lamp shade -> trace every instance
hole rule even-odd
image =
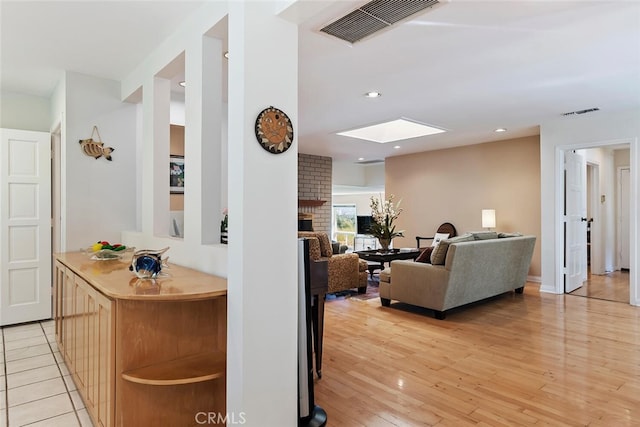
[[[493,209],[483,209],[482,212],[482,227],[485,228],[494,228],[496,227],[496,223],[495,210]]]

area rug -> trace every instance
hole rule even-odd
[[[363,294],[359,294],[356,289],[349,290],[332,293],[326,295],[326,302],[334,300],[343,300],[349,298],[349,299],[358,300],[364,301],[379,297],[379,283],[378,278],[375,274],[373,278],[369,277],[367,287],[366,293]]]

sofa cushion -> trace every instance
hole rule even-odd
[[[455,237],[441,241],[439,245],[434,249],[431,255],[431,264],[436,265],[445,265],[446,255],[450,244],[455,243],[475,240],[473,235],[470,233],[465,233],[465,234]]]
[[[502,232],[498,234],[499,239],[500,238],[518,237],[522,236],[522,234],[518,232],[506,233]]]
[[[498,234],[494,231],[480,231],[471,233],[473,236],[475,241],[476,240],[485,240],[498,238]]]
[[[415,261],[418,262],[427,263],[431,263],[431,255],[433,251],[435,248],[434,246],[430,246],[425,248],[416,259]]]
[[[379,281],[382,282],[390,283],[391,281],[391,268],[389,267],[387,267],[379,273]]]

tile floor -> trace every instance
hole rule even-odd
[[[93,425],[59,352],[55,340],[53,320],[49,320],[20,325],[3,327],[0,332],[0,427],[16,427],[21,426],[44,427],[92,427]]]

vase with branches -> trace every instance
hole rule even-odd
[[[403,230],[396,231],[396,227],[394,223],[402,211],[400,207],[401,199],[396,204],[392,193],[386,200],[382,200],[382,197],[379,198],[371,197],[370,202],[371,213],[373,220],[370,230],[370,234],[377,238],[383,250],[388,250],[393,238],[398,237],[404,237]]]

